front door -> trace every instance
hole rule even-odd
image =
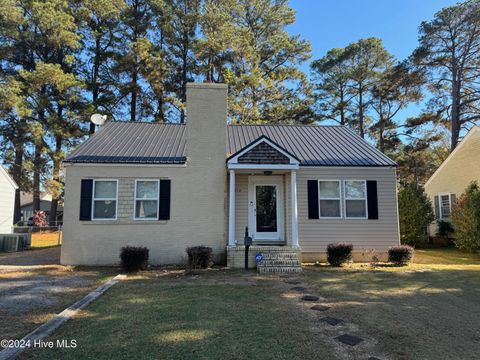
[[[251,176],[249,182],[249,232],[254,241],[267,243],[283,241],[283,176]]]

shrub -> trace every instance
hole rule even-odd
[[[473,251],[480,249],[480,188],[476,182],[472,182],[467,188],[465,193],[460,196],[453,206],[450,217],[455,231],[455,236],[454,243],[459,249]]]
[[[124,270],[128,272],[138,271],[141,270],[145,270],[148,266],[149,252],[149,248],[143,247],[125,246],[127,247],[122,247],[120,253],[121,265]]]
[[[402,244],[412,245],[416,245],[423,242],[428,242],[427,226],[434,220],[433,208],[430,201],[425,193],[423,188],[409,185],[399,191],[398,196],[399,219],[400,229],[400,238]]]
[[[340,266],[345,263],[352,259],[352,255],[353,245],[351,244],[329,244],[327,247],[327,260],[330,265],[335,266]]]
[[[195,246],[191,247],[188,247],[186,250],[188,257],[188,266],[190,269],[205,268],[210,267],[213,263],[213,252],[212,248],[204,246]]]
[[[413,256],[414,251],[413,247],[406,245],[399,245],[401,246],[396,246],[389,249],[388,254],[388,258],[389,262],[391,262],[399,266],[408,264],[411,260]]]
[[[443,220],[438,220],[437,223],[437,229],[436,236],[437,236],[443,240],[448,240],[450,236],[454,231],[454,230],[450,222]]]

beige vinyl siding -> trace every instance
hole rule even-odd
[[[434,197],[440,194],[455,194],[457,199],[464,193],[466,188],[473,181],[477,181],[480,185],[480,127],[474,127],[471,131],[457,147],[457,148],[429,180],[425,186],[425,191],[434,208]],[[429,233],[434,236],[437,231],[436,220],[429,226]]]
[[[439,194],[444,194],[451,193],[456,194],[457,200],[464,192],[468,185],[473,181],[480,182],[480,128],[476,127],[471,130],[472,134],[464,139],[458,146],[457,150],[444,163],[430,179],[425,186],[425,190],[433,205],[434,197]]]
[[[399,244],[399,235],[396,190],[396,176],[394,168],[313,168],[303,167],[298,171],[297,180],[299,231],[299,239],[302,253],[315,252],[324,252],[328,243],[344,242],[353,244],[356,251],[375,249],[379,251],[385,251],[390,247]],[[378,207],[379,220],[359,219],[308,219],[308,209],[307,180],[318,180],[322,179],[349,180],[377,180]]]
[[[7,177],[8,175],[0,168],[0,234],[11,233],[12,231],[13,220],[14,210],[15,188],[12,184],[11,180]]]

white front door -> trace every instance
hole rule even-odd
[[[284,240],[284,212],[283,197],[284,189],[282,176],[249,176],[249,232],[255,242],[278,242]]]

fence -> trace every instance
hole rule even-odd
[[[56,246],[61,245],[62,241],[62,234],[63,236],[62,226],[46,226],[42,227],[36,226],[14,226],[12,229],[13,235],[28,235],[30,239],[29,245],[34,248],[39,248]]]

